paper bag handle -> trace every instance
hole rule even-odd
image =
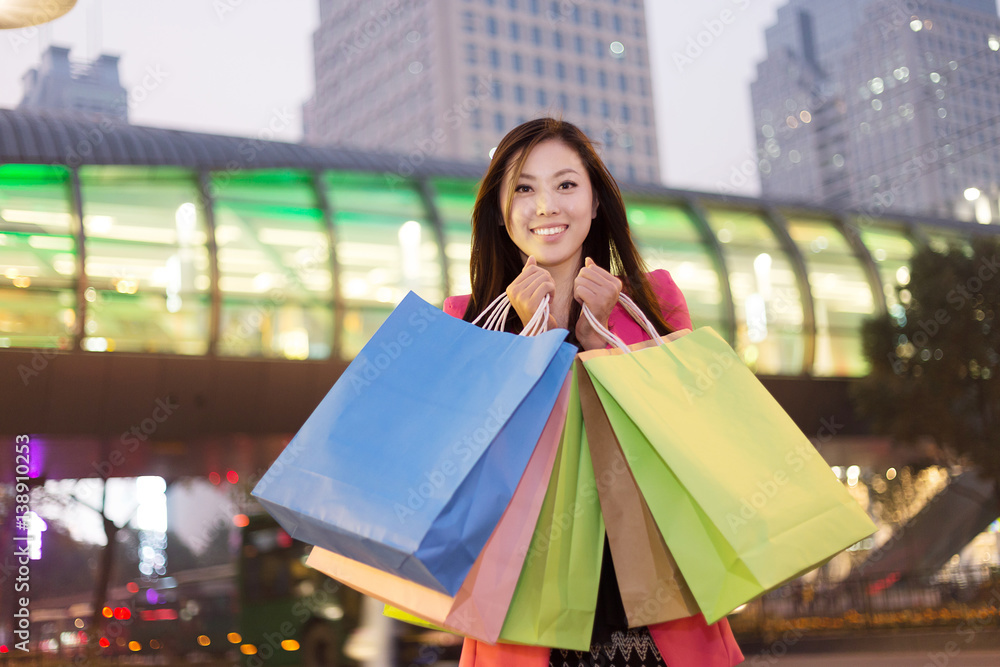
[[[647,333],[657,346],[665,344],[663,340],[649,319],[631,298],[623,293],[619,293],[618,301],[630,315]],[[625,353],[631,353],[629,347],[622,339],[600,323],[585,303],[582,308],[582,312],[594,330],[607,342],[617,347]]]
[[[486,314],[488,316],[483,326],[484,329],[496,331],[504,331],[506,326],[506,319],[512,306],[506,293],[503,293],[496,298],[473,320],[472,324],[477,324]],[[525,325],[519,335],[526,336],[533,336],[547,331],[550,312],[550,296],[546,293],[531,319]]]

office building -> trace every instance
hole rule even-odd
[[[505,133],[522,121],[545,114],[558,115],[577,124],[600,145],[602,155],[617,178],[637,182],[659,182],[659,165],[643,1],[639,0],[552,2],[536,0],[454,0],[393,2],[377,7],[363,0],[336,2],[320,0],[321,23],[314,36],[316,85],[314,97],[304,107],[305,142],[391,151],[405,155],[397,170],[404,174],[430,156],[483,162]]]
[[[839,3],[793,0],[779,10],[777,23],[767,31],[768,57],[759,67],[752,91],[763,194],[769,197],[805,200],[875,211],[954,215],[983,222],[997,221],[997,203],[992,198],[1000,179],[1000,23],[993,0],[942,0],[880,3],[861,0]]]
[[[51,45],[45,52],[38,67],[31,69],[23,75],[23,97],[17,108],[29,110],[42,110],[100,114],[124,121],[128,120],[127,92],[120,82],[118,68],[119,56],[102,54],[94,61],[88,63],[69,60],[70,49]]]

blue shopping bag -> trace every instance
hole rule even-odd
[[[529,337],[485,330],[444,313],[410,292],[345,371],[254,489],[253,494],[293,537],[454,596],[511,499],[574,360],[576,347],[563,342],[566,330],[556,330]]]

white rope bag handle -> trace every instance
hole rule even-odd
[[[618,301],[631,316],[647,333],[657,346],[663,345],[664,341],[658,333],[650,320],[630,297],[623,293],[619,293]],[[587,319],[591,326],[602,339],[626,353],[631,353],[629,347],[622,339],[600,323],[585,303],[582,308],[582,313]]]
[[[473,320],[472,324],[477,324],[483,317],[488,316],[482,328],[489,330],[498,331],[505,331],[507,317],[512,307],[506,292],[496,298]],[[547,331],[550,312],[550,295],[545,295],[532,317],[518,335],[525,336],[533,336]]]

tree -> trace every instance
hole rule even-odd
[[[871,373],[854,388],[856,410],[870,422],[874,430],[904,443],[914,443],[929,437],[951,461],[976,465],[982,473],[1000,482],[1000,293],[1000,237],[975,238],[965,250],[952,249],[942,252],[927,248],[919,250],[912,259],[908,283],[896,287],[901,306],[893,307],[887,315],[867,321],[863,330],[864,351],[871,364]]]

